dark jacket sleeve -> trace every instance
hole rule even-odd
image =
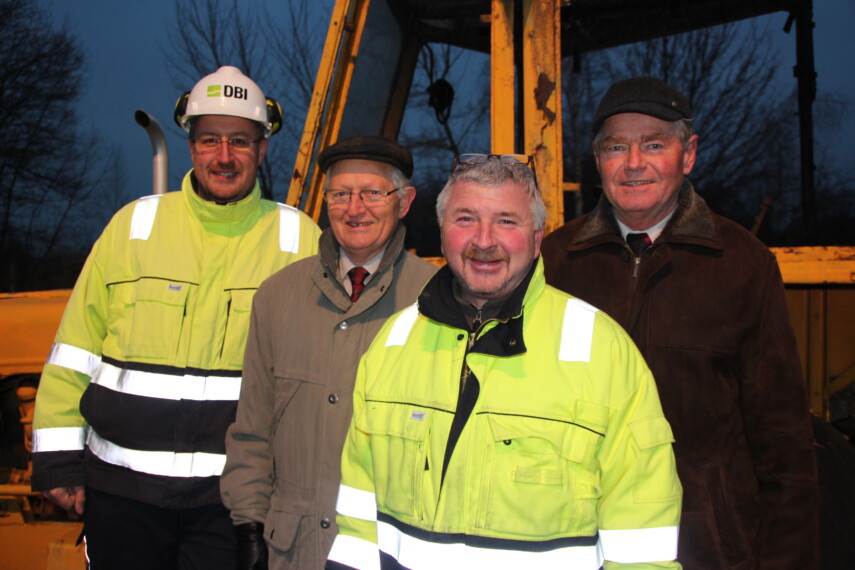
[[[818,567],[818,490],[816,465],[805,385],[780,272],[774,257],[769,255],[766,268],[759,274],[765,281],[757,281],[761,293],[755,327],[750,331],[741,347],[739,359],[743,382],[740,405],[753,464],[760,485],[761,503],[758,510],[763,513],[758,544],[758,568],[769,569],[793,568],[808,569]]]
[[[37,453],[33,454],[33,473],[31,481],[31,488],[35,491],[46,491],[56,488],[62,488],[84,485],[83,450],[59,451]]]

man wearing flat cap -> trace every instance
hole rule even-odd
[[[388,316],[413,303],[436,267],[404,250],[405,228],[399,221],[407,214],[416,192],[409,182],[414,167],[410,152],[393,140],[378,136],[357,136],[340,141],[320,152],[318,164],[325,174],[324,191],[330,225],[319,238],[319,254],[292,265],[292,271],[276,273],[262,284],[254,298],[237,418],[226,437],[227,460],[221,483],[222,496],[238,532],[239,568],[248,569],[322,569],[337,532],[335,504],[340,480],[341,449],[352,412],[352,390],[359,360]]]
[[[631,335],[647,361],[656,379],[665,415],[673,428],[678,472],[684,491],[678,559],[686,569],[816,568],[818,555],[818,496],[815,463],[805,386],[779,268],[769,249],[738,224],[712,213],[687,178],[696,160],[698,136],[693,134],[691,105],[681,93],[657,78],[639,77],[616,82],[607,91],[595,112],[593,149],[604,193],[593,211],[571,221],[544,239],[542,248],[547,282],[595,305],[615,318]]]

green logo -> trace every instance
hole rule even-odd
[[[210,85],[207,89],[207,97],[219,97],[223,94],[221,92],[222,86],[220,85]]]

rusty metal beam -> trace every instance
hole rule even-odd
[[[491,25],[491,152],[495,154],[503,154],[516,153],[515,138],[515,103],[514,99],[515,79],[513,24],[514,0],[492,0]]]
[[[824,284],[855,285],[855,247],[851,246],[842,247],[819,246],[813,247],[770,248],[777,259],[785,284]]]
[[[320,190],[322,175],[315,169],[310,172],[317,149],[326,147],[336,140],[340,126],[355,62],[362,36],[370,0],[336,0],[316,79],[285,204],[301,208],[316,220],[321,216],[322,194]]]
[[[547,209],[545,234],[564,224],[563,189],[563,171],[561,85],[561,48],[560,44],[561,0],[523,0],[522,40],[523,44],[523,95],[524,153],[534,156],[540,186]]]

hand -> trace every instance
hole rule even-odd
[[[264,530],[264,525],[260,523],[255,522],[241,524],[236,526],[237,547],[237,570],[267,570],[268,566],[268,555],[267,546],[263,536]]]
[[[70,510],[73,508],[78,515],[83,515],[85,500],[85,492],[83,486],[74,486],[72,487],[64,487],[51,489],[43,493],[44,496],[65,510]]]

